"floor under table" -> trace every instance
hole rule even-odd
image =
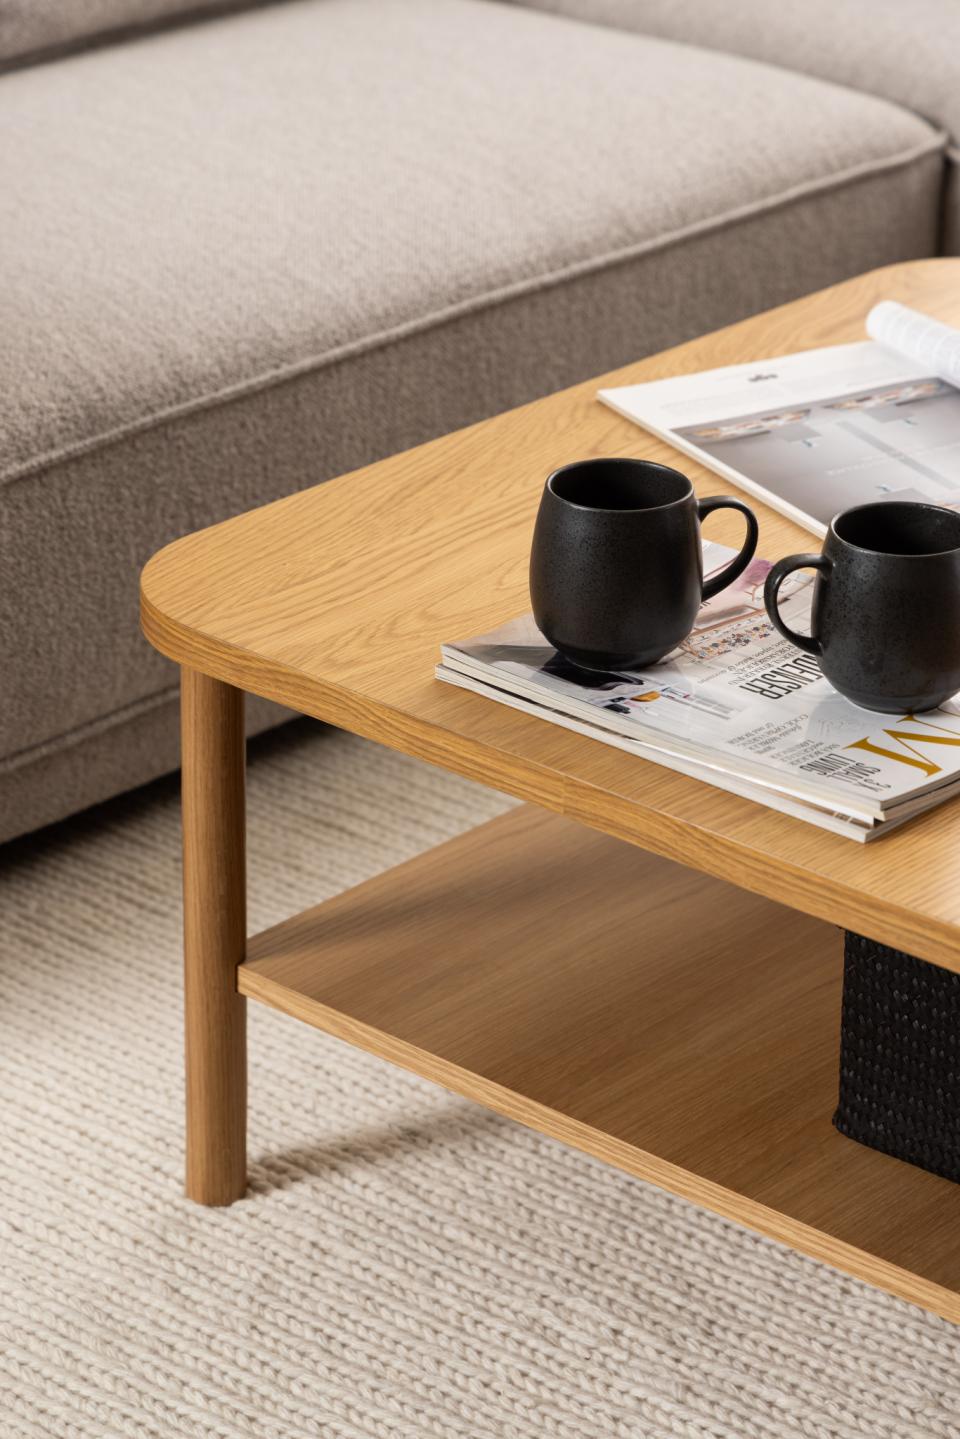
[[[835,1130],[843,934],[830,925],[533,808],[520,808],[253,938],[239,976],[240,991],[684,1197],[960,1322],[960,1186],[849,1141]]]

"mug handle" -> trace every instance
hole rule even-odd
[[[759,532],[757,519],[751,509],[738,499],[730,496],[713,496],[697,501],[698,516],[701,522],[709,513],[722,508],[734,509],[742,513],[747,520],[747,531],[744,543],[738,555],[720,572],[702,583],[702,600],[705,601],[713,597],[740,576],[753,558],[756,550]]]
[[[823,555],[813,554],[799,554],[782,558],[771,569],[766,578],[764,589],[764,602],[769,619],[780,634],[798,648],[815,656],[822,656],[822,644],[820,638],[812,634],[808,636],[796,632],[786,625],[779,612],[778,601],[780,587],[789,574],[799,569],[813,568],[826,577],[831,572],[831,561]]]

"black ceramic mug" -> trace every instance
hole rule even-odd
[[[825,676],[841,694],[863,708],[892,714],[933,709],[960,689],[960,513],[931,503],[887,501],[863,505],[842,512],[832,520],[821,554],[790,555],[773,566],[765,583],[765,602],[769,617],[780,633],[801,649],[817,656]],[[811,614],[811,636],[797,634],[781,620],[777,600],[780,585],[790,573],[803,567],[817,570]]]
[[[712,597],[741,574],[755,553],[759,526],[749,507],[733,497],[712,497],[698,502],[690,480],[676,470],[651,462],[621,458],[578,461],[555,471],[546,482],[534,531],[530,570],[530,588],[534,617],[546,640],[567,658],[587,669],[628,670],[651,665],[671,651],[690,633],[702,600]],[[733,508],[745,514],[748,533],[739,555],[703,584],[700,520],[718,508]]]

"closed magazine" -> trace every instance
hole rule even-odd
[[[879,715],[859,708],[839,695],[822,676],[815,658],[798,651],[772,628],[763,606],[763,585],[771,563],[756,558],[739,579],[702,607],[691,634],[669,657],[645,670],[599,673],[574,667],[544,640],[530,615],[520,616],[491,633],[443,645],[437,677],[710,783],[863,841],[943,800],[960,788],[960,705],[952,700],[939,710],[917,715]],[[813,591],[812,576],[800,571],[781,587],[781,608],[787,622],[796,630],[807,631]],[[704,542],[704,572],[709,575],[726,564],[734,552],[721,545]]]

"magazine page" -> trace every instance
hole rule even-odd
[[[918,716],[885,716],[862,710],[839,695],[824,678],[814,657],[799,651],[773,629],[763,608],[763,587],[770,562],[755,559],[739,579],[702,607],[692,634],[668,658],[644,671],[605,674],[578,669],[547,644],[530,615],[514,620],[491,634],[442,648],[443,665],[486,683],[678,757],[684,757],[866,819],[880,819],[900,803],[960,779],[960,705],[954,700],[940,710]],[[808,572],[797,572],[781,588],[781,609],[788,624],[806,632],[814,584]],[[720,545],[706,545],[704,564],[708,574],[733,553]]]
[[[654,382],[598,392],[600,400],[821,537],[835,513],[854,505],[882,499],[919,500],[960,507],[960,392],[935,372],[933,360],[947,367],[942,337],[922,326],[910,328],[896,306],[880,315],[874,329],[886,337],[884,344],[869,340]],[[894,336],[929,358],[914,361],[888,347]]]
[[[868,334],[886,348],[926,369],[955,387],[960,387],[960,331],[923,313],[893,301],[882,301],[874,306],[867,315],[866,328]]]

